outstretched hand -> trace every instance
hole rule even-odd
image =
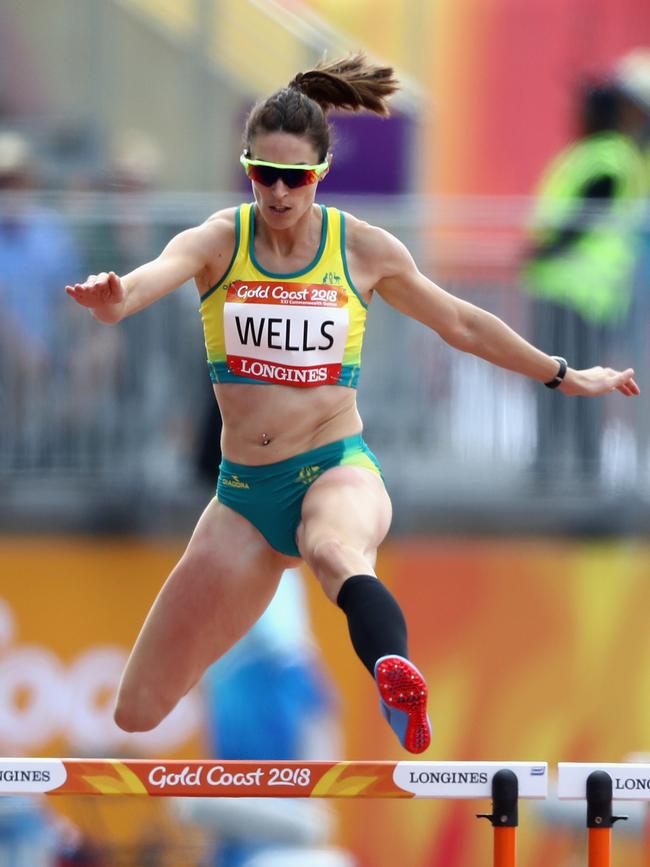
[[[609,368],[597,367],[581,370],[569,369],[565,378],[559,387],[561,391],[570,396],[598,396],[609,392],[618,391],[628,397],[640,395],[640,389],[634,379],[634,371],[631,367],[623,371],[617,371]]]
[[[66,286],[65,289],[68,295],[81,305],[88,308],[95,308],[110,304],[119,304],[123,302],[125,295],[121,280],[113,271],[89,276],[85,282]]]

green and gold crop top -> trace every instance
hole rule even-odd
[[[286,274],[268,272],[256,261],[254,250],[255,216],[254,205],[244,204],[237,209],[235,250],[228,268],[222,279],[201,298],[200,310],[202,315],[210,376],[214,383],[271,383],[300,387],[312,387],[331,384],[355,388],[358,382],[367,306],[350,279],[345,252],[345,216],[335,208],[322,206],[322,228],[320,245],[312,263],[298,272]]]

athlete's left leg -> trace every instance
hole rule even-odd
[[[375,575],[374,571],[377,549],[387,534],[392,516],[392,509],[389,497],[379,475],[365,468],[354,466],[337,466],[326,471],[310,486],[303,500],[300,524],[297,533],[297,542],[301,555],[313,571],[329,599],[335,603],[344,583],[351,575],[360,574]]]
[[[405,747],[412,752],[422,752],[430,744],[430,727],[426,713],[426,685],[421,674],[408,659],[406,623],[397,601],[377,578],[374,570],[377,551],[389,528],[392,514],[390,500],[379,475],[363,467],[337,466],[327,471],[311,485],[303,501],[301,522],[297,534],[297,543],[301,554],[320,582],[327,596],[345,611],[353,645],[360,659],[376,679],[384,713]]]

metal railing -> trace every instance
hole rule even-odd
[[[110,504],[115,524],[130,524],[135,509],[150,517],[161,504],[195,504],[206,493],[196,471],[196,451],[212,398],[207,376],[196,290],[189,285],[116,327],[101,326],[65,296],[63,284],[109,268],[121,273],[155,256],[172,234],[236,200],[238,196],[161,194],[146,197],[52,194],[1,202],[0,255],[0,523],[61,522],[65,502],[69,522],[102,524]],[[457,524],[497,530],[508,519],[513,527],[555,527],[564,508],[581,518],[611,508],[612,496],[638,507],[650,498],[649,421],[643,403],[613,395],[593,402],[545,392],[538,384],[449,348],[437,335],[393,310],[377,297],[369,313],[359,398],[369,443],[382,461],[401,529],[429,529]],[[388,201],[361,199],[336,203],[393,232],[407,243],[424,271],[454,293],[495,313],[524,335],[533,337],[538,310],[521,288],[519,258],[524,248],[522,226],[529,204],[521,201],[435,201],[408,197]],[[635,367],[642,386],[650,380],[648,286],[640,281],[629,320],[606,337],[595,336],[594,362]],[[571,333],[544,349],[573,357]],[[23,239],[11,223],[29,219],[32,231]],[[593,431],[585,459],[585,431]],[[485,256],[475,255],[477,235]]]

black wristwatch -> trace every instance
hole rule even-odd
[[[559,363],[559,370],[553,379],[543,384],[548,388],[556,389],[564,379],[567,371],[568,365],[565,358],[558,356],[550,356]]]

